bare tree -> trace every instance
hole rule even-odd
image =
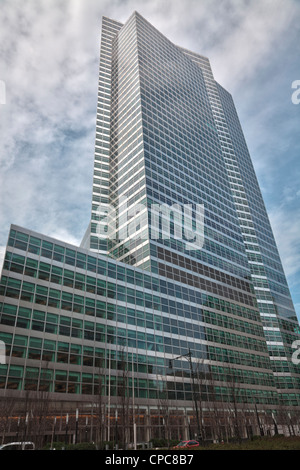
[[[207,384],[206,369],[206,365],[203,359],[198,359],[195,366],[195,373],[192,367],[191,374],[194,374],[194,382],[192,382],[192,387],[194,387],[193,394],[194,403],[194,407],[197,406],[198,414],[197,418],[199,421],[197,425],[199,429],[197,429],[198,435],[200,431],[200,436],[197,438],[205,441],[204,411],[204,403],[207,403],[207,395],[205,392]]]
[[[208,370],[206,374],[206,380],[209,387],[209,400],[207,404],[209,415],[209,420],[211,427],[211,432],[213,440],[220,442],[225,440],[226,436],[224,430],[224,407],[222,402],[217,401],[216,390],[215,392],[216,386],[216,382],[212,371]]]
[[[240,422],[239,405],[239,401],[240,391],[241,391],[237,373],[235,369],[229,368],[227,375],[227,385],[229,390],[231,407],[230,408],[230,416],[234,431],[234,437],[241,443],[242,436]]]
[[[47,368],[41,371],[40,376],[39,384],[37,392],[33,393],[32,396],[30,409],[31,423],[31,429],[32,437],[37,447],[40,448],[42,447],[47,428],[47,419],[49,412],[49,408],[50,404],[49,395],[50,394],[47,379]]]
[[[95,439],[98,446],[101,448],[105,439],[106,420],[106,402],[105,395],[106,391],[105,374],[103,367],[103,358],[98,358],[97,362],[98,368],[98,373],[97,382],[95,386],[94,394],[95,400],[92,404],[91,417],[91,430],[90,439],[92,439],[92,426],[94,423],[94,418],[96,422],[96,435]],[[94,406],[96,410],[95,418],[93,412]]]
[[[119,406],[118,407],[118,414],[120,418],[121,436],[121,442],[124,448],[126,448],[129,440],[129,409],[130,405],[129,382],[129,373],[124,348],[122,347],[118,352],[118,356],[119,358],[117,362],[118,375],[117,378],[117,393]],[[118,432],[117,423],[117,417],[116,420],[116,442],[118,438],[117,434]]]
[[[12,397],[3,397],[0,401],[0,431],[2,436],[1,441],[2,445],[5,441],[6,435],[10,430],[10,427],[11,417],[16,404],[15,399]]]
[[[158,403],[159,403],[158,408],[158,416],[159,422],[161,417],[162,417],[163,422],[164,438],[167,442],[169,448],[170,445],[171,436],[170,421],[170,403],[168,393],[168,383],[167,378],[161,377],[162,389],[159,390]],[[160,426],[160,421],[159,424]]]

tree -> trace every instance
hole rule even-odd
[[[120,418],[121,434],[121,442],[124,448],[126,448],[129,441],[129,407],[130,403],[129,384],[129,380],[128,361],[126,361],[126,357],[125,352],[123,347],[118,351],[117,370],[118,368],[117,385],[117,398],[118,396],[117,404],[119,404],[116,410],[116,422],[115,435],[116,443],[118,440],[118,417]]]
[[[158,412],[159,426],[161,417],[162,417],[163,422],[164,438],[167,442],[168,448],[170,445],[171,436],[170,421],[170,406],[168,394],[168,382],[165,377],[161,377],[161,383],[162,385],[158,392]]]
[[[91,440],[92,438],[92,417],[94,420],[93,411],[95,405],[96,411],[95,415],[96,425],[96,436],[95,440],[99,447],[101,448],[105,439],[106,419],[106,411],[105,390],[106,386],[105,381],[105,374],[102,366],[103,358],[99,358],[99,364],[97,382],[95,386],[94,394],[95,400],[92,405],[91,420]],[[111,418],[108,415],[107,419]]]
[[[12,397],[3,397],[0,401],[0,431],[2,436],[1,440],[1,444],[5,443],[5,438],[7,433],[10,429],[10,419],[16,406],[16,402],[14,398]]]

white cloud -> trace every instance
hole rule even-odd
[[[276,210],[269,211],[269,216],[277,244],[284,268],[287,277],[292,277],[298,272],[300,272],[300,240],[299,236],[300,230],[300,212],[299,208],[294,211],[288,211],[284,205]]]
[[[300,230],[300,210],[298,205],[289,206],[289,198],[285,199],[282,204],[282,205],[269,210],[269,216],[274,235],[283,267],[287,280],[298,319],[300,322],[300,283],[299,279],[300,269],[300,240],[299,236]]]
[[[93,35],[86,35],[84,42],[78,32],[81,20],[80,11],[72,8],[80,2],[21,2],[7,2],[2,10],[3,19],[0,30],[0,57],[4,65],[7,94],[7,104],[1,108],[0,123],[1,140],[0,145],[0,197],[3,205],[0,217],[1,237],[6,237],[11,222],[41,231],[65,224],[65,228],[73,226],[75,233],[84,232],[89,216],[90,183],[92,178],[93,150],[97,88],[97,68],[100,22]],[[89,30],[88,25],[84,24],[85,31]],[[87,216],[81,215],[84,208]]]
[[[80,244],[82,240],[79,238],[75,237],[73,233],[68,232],[66,229],[62,228],[58,228],[53,230],[50,229],[48,234],[51,238],[64,241],[64,242],[78,247]]]
[[[297,7],[293,1],[271,0],[273,1],[231,2],[231,4],[234,9],[234,15],[237,21],[232,21],[233,25],[232,30],[227,32],[226,36],[222,38],[213,51],[213,65],[218,70],[216,80],[220,79],[225,86],[234,91],[236,85],[240,86],[244,83],[245,84],[254,77],[260,74],[260,71],[266,68],[276,53],[282,39],[282,35],[287,33],[291,25],[294,24]],[[261,87],[265,86],[262,82]]]

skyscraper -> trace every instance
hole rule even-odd
[[[100,397],[106,419],[117,411],[123,429],[133,427],[137,411],[141,417],[137,427],[143,439],[159,435],[168,410],[168,424],[174,434],[179,427],[186,436],[192,426],[200,439],[222,437],[228,431],[244,435],[251,429],[255,433],[261,422],[257,410],[266,425],[299,410],[299,373],[291,358],[293,341],[299,337],[299,327],[266,211],[231,95],[215,81],[207,58],[173,44],[135,11],[125,24],[103,17],[102,26],[91,221],[81,246],[77,248],[16,226],[11,228],[1,282],[1,339],[7,346],[7,363],[1,366],[2,389],[16,397],[25,396],[26,391],[47,391],[56,402],[75,403],[80,399],[87,404]],[[172,428],[169,418],[176,419]]]

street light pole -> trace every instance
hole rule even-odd
[[[68,426],[69,416],[67,412],[66,417],[66,421],[65,436],[65,443],[67,446],[68,442]]]
[[[78,424],[79,412],[77,407],[76,412],[76,416],[75,431],[75,444],[77,444],[78,432]]]
[[[190,371],[192,379],[192,392],[195,408],[197,422],[197,426],[199,439],[201,441],[203,440],[201,431],[200,426],[200,422],[199,417],[197,400],[195,392],[195,382],[194,373],[191,356],[192,356],[191,350],[189,348],[189,352],[187,354],[178,356],[173,359],[174,360],[182,358],[186,358],[189,362],[190,367]],[[172,360],[170,360],[170,368],[172,368]]]
[[[133,356],[133,352],[132,355],[132,407],[133,413],[132,417],[133,421],[133,432],[134,450],[138,449],[137,448],[137,442],[136,427],[135,408],[135,402],[134,377],[134,373]]]
[[[111,350],[109,347],[109,361],[108,366],[109,370],[108,372],[109,376],[108,389],[108,424],[107,437],[108,443],[110,440],[110,421],[111,403]],[[109,343],[110,345],[110,342]]]

